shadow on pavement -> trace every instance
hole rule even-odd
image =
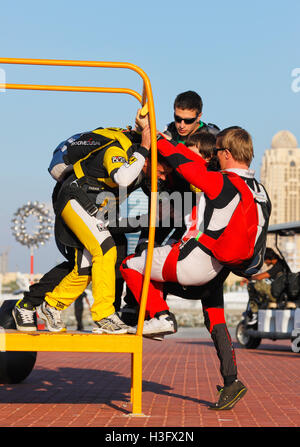
[[[130,411],[115,404],[113,401],[130,403],[130,390],[131,382],[130,378],[119,375],[116,372],[64,367],[54,371],[47,369],[39,369],[33,370],[29,377],[23,383],[12,385],[0,385],[1,403],[40,404],[38,403],[55,404],[105,404],[124,413],[130,413]],[[153,393],[175,398],[192,401],[199,404],[209,405],[209,402],[202,400],[179,394],[173,393],[171,387],[166,385],[155,382],[143,380],[143,393],[148,391]]]

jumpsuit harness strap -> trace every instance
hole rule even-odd
[[[71,182],[68,188],[67,194],[69,195],[69,198],[73,198],[77,200],[82,207],[86,210],[89,215],[95,216],[99,210],[95,203],[90,199],[87,193],[90,192],[96,193],[104,190],[104,188],[98,181],[93,178],[87,176],[83,176]]]

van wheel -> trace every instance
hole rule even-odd
[[[236,338],[239,344],[242,348],[249,349],[255,349],[259,346],[261,342],[261,338],[252,337],[246,334],[245,331],[246,327],[243,319],[237,326],[236,331]]]

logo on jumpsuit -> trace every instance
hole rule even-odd
[[[62,303],[58,301],[56,302],[56,306],[58,309],[62,309],[62,311],[65,307],[66,306]]]
[[[131,156],[129,160],[127,160],[129,161],[125,163],[125,166],[128,168],[134,163],[138,160],[137,159],[135,156]]]
[[[97,223],[96,226],[100,232],[106,229],[105,225],[102,223]]]
[[[113,156],[111,160],[113,164],[114,163],[125,163],[126,161],[126,159],[124,157],[120,156]]]

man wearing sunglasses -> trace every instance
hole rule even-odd
[[[164,133],[170,137],[178,143],[184,143],[189,135],[200,132],[208,132],[216,135],[220,129],[216,125],[209,123],[207,124],[201,121],[203,104],[201,97],[194,91],[188,91],[181,93],[175,98],[174,105],[174,121],[167,125]]]

